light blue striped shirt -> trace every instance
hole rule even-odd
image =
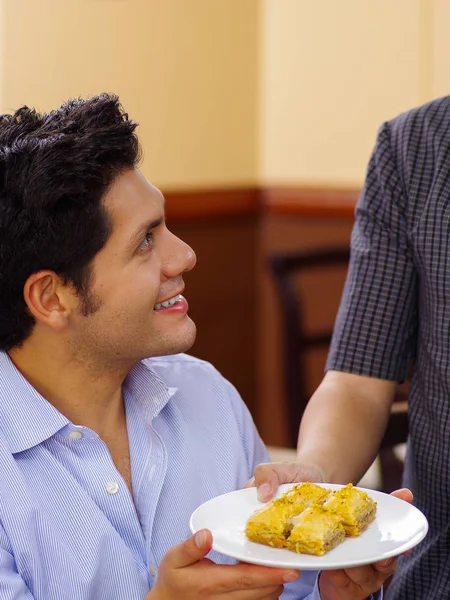
[[[6,353],[0,353],[0,600],[142,600],[154,584],[161,559],[170,548],[190,536],[189,517],[194,509],[210,498],[242,487],[258,463],[267,461],[268,457],[248,411],[235,389],[208,363],[183,355],[144,360],[132,369],[123,386],[129,439],[133,500],[104,443],[93,430],[73,424],[38,393],[18,371]],[[316,572],[304,572],[300,580],[286,586],[283,599],[320,599],[315,585]],[[216,553],[210,553],[215,562],[233,562]]]

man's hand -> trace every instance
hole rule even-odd
[[[397,564],[397,558],[392,558],[370,565],[347,569],[323,571],[320,576],[319,581],[319,587],[322,600],[363,600],[381,588],[384,583],[395,571]],[[391,494],[408,502],[412,502],[412,493],[407,489],[400,489]]]
[[[271,463],[262,463],[255,468],[254,475],[243,487],[257,487],[258,498],[261,502],[265,502],[271,499],[275,493],[279,485],[285,483],[293,483],[305,481],[323,483],[325,482],[322,472],[317,467],[296,462],[282,461]]]
[[[157,581],[154,587],[144,600],[196,600],[200,599],[209,600],[277,600],[283,591],[283,583],[293,581],[299,577],[299,572],[288,569],[278,569],[240,563],[236,565],[217,565],[205,557],[212,547],[212,533],[208,530],[201,530],[184,542],[172,548],[164,557],[159,568]]]

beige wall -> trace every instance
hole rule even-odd
[[[256,175],[256,141],[258,0],[60,0],[0,0],[4,12],[3,31],[1,106],[4,111],[25,103],[45,109],[54,108],[68,97],[89,95],[103,91],[113,91],[119,94],[128,112],[141,123],[140,132],[145,152],[144,170],[150,179],[164,188],[254,183]]]
[[[431,83],[434,97],[445,95],[450,93],[450,38],[449,34],[450,16],[450,2],[447,0],[434,0],[433,6],[434,10],[430,20],[431,40],[433,56],[433,62],[432,79]]]
[[[433,0],[379,0],[375,2],[352,0],[337,2],[333,0],[263,0],[261,45],[260,118],[260,140],[259,175],[265,183],[301,184],[306,181],[339,184],[361,184],[366,164],[379,126],[385,120],[432,97],[427,70],[433,68],[429,63],[431,42],[429,29]],[[449,52],[447,31],[448,17],[442,24],[441,42],[445,40],[447,66]]]
[[[44,109],[53,108],[69,96],[93,94],[105,90],[118,92],[130,114],[141,123],[140,132],[145,152],[144,170],[150,179],[165,189],[262,183],[266,185],[301,185],[307,183],[360,186],[379,125],[384,121],[409,108],[450,91],[450,44],[449,40],[450,4],[447,0],[342,0],[58,0],[0,0],[1,53],[0,58],[0,108],[7,111],[25,102]]]

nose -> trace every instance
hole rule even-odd
[[[195,253],[193,249],[186,243],[182,241],[182,243],[185,247],[186,253],[186,267],[183,272],[186,272],[191,270],[195,267],[197,260],[197,258]]]
[[[165,275],[170,278],[180,275],[193,269],[197,260],[194,250],[185,242],[171,232],[168,232],[171,237],[171,249],[165,262]]]

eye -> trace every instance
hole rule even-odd
[[[144,251],[148,250],[152,247],[153,243],[153,232],[149,231],[140,245],[138,249],[138,251]]]

